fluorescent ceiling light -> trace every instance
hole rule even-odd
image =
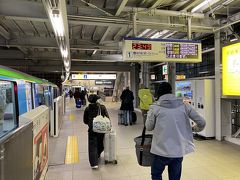
[[[222,3],[223,5],[227,5],[233,2],[235,0],[228,0]]]
[[[190,11],[193,13],[198,11],[202,11],[208,8],[214,4],[220,1],[221,0],[204,0],[204,1],[195,7]]]
[[[65,67],[66,72],[69,72],[70,71],[70,67]]]
[[[64,62],[64,67],[70,67],[70,61],[65,59]]]
[[[233,38],[235,39],[231,39],[230,42],[233,42],[238,40],[238,38]]]
[[[150,30],[151,32],[151,29],[147,29],[145,30],[140,34],[136,37],[141,37],[148,33]]]
[[[209,1],[212,1],[210,0],[206,0],[204,1],[192,9],[191,12],[193,13],[197,11],[209,3]]]
[[[169,30],[165,30],[158,32],[153,35],[150,37],[151,39],[156,38],[158,38],[165,34],[169,32]]]
[[[66,49],[61,48],[61,53],[63,58],[67,58],[68,56],[68,50]]]
[[[60,15],[60,14],[55,13],[52,11],[51,15],[50,13],[50,18],[53,28],[55,32],[56,36],[61,37],[65,36],[64,35],[64,28],[63,21]],[[58,10],[57,12],[59,12]]]
[[[92,55],[96,54],[97,50],[94,50],[92,54]]]
[[[173,32],[169,34],[168,34],[161,39],[165,39],[169,37],[170,37],[176,33],[178,32],[176,31]]]

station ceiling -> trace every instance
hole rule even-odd
[[[147,38],[151,38],[157,33],[159,33],[158,38],[183,39],[187,39],[187,19],[191,16],[192,32],[193,38],[200,37],[215,33],[214,31],[230,22],[239,22],[240,0],[211,0],[196,9],[198,5],[204,2],[204,0],[101,0],[61,0],[66,3],[67,11],[67,22],[68,26],[71,58],[73,71],[93,71],[97,70],[102,71],[118,71],[129,70],[130,64],[122,62],[122,41],[123,37],[134,36],[133,31],[134,14],[136,14],[136,32],[135,36]],[[40,71],[46,71],[51,72],[63,70],[63,62],[51,23],[44,8],[43,1],[57,2],[59,0],[0,0],[0,64],[12,67],[19,70]]]

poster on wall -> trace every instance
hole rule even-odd
[[[240,43],[237,43],[235,44],[223,47],[222,52],[222,94],[225,96],[240,96]]]
[[[181,40],[176,40],[156,39],[134,38],[125,38],[123,42],[123,61],[136,62],[140,61],[149,62],[174,62],[181,63],[181,62],[190,63],[188,62],[194,63],[201,62],[202,60],[202,54],[201,43],[197,41]]]
[[[34,151],[35,155],[34,162],[34,180],[38,180],[40,179],[45,168],[48,160],[48,124],[46,124],[37,135],[34,139]]]

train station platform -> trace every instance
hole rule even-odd
[[[140,112],[137,112],[138,119],[136,125],[128,126],[122,126],[118,125],[118,110],[121,104],[117,103],[105,103],[109,113],[113,126],[113,128],[117,133],[117,164],[104,164],[103,153],[100,159],[99,169],[95,170],[92,170],[89,164],[88,157],[88,136],[87,131],[88,127],[83,122],[83,116],[84,108],[79,109],[75,108],[74,100],[67,99],[67,108],[61,130],[58,138],[50,138],[49,161],[49,165],[46,180],[126,180],[147,180],[151,179],[151,175],[150,168],[146,167],[142,167],[138,165],[135,153],[135,144],[133,140],[135,137],[140,135],[143,127],[142,120]],[[221,142],[214,140],[196,140],[194,141],[196,148],[195,153],[185,156],[183,163],[182,180],[239,180],[240,178],[239,164],[240,160],[240,147],[226,142]],[[163,179],[168,179],[167,170],[164,171]]]

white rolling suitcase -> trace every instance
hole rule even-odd
[[[105,164],[110,163],[112,163],[117,164],[116,149],[117,151],[116,142],[116,132],[114,131],[112,131],[108,133],[105,133],[104,142],[104,154]]]

